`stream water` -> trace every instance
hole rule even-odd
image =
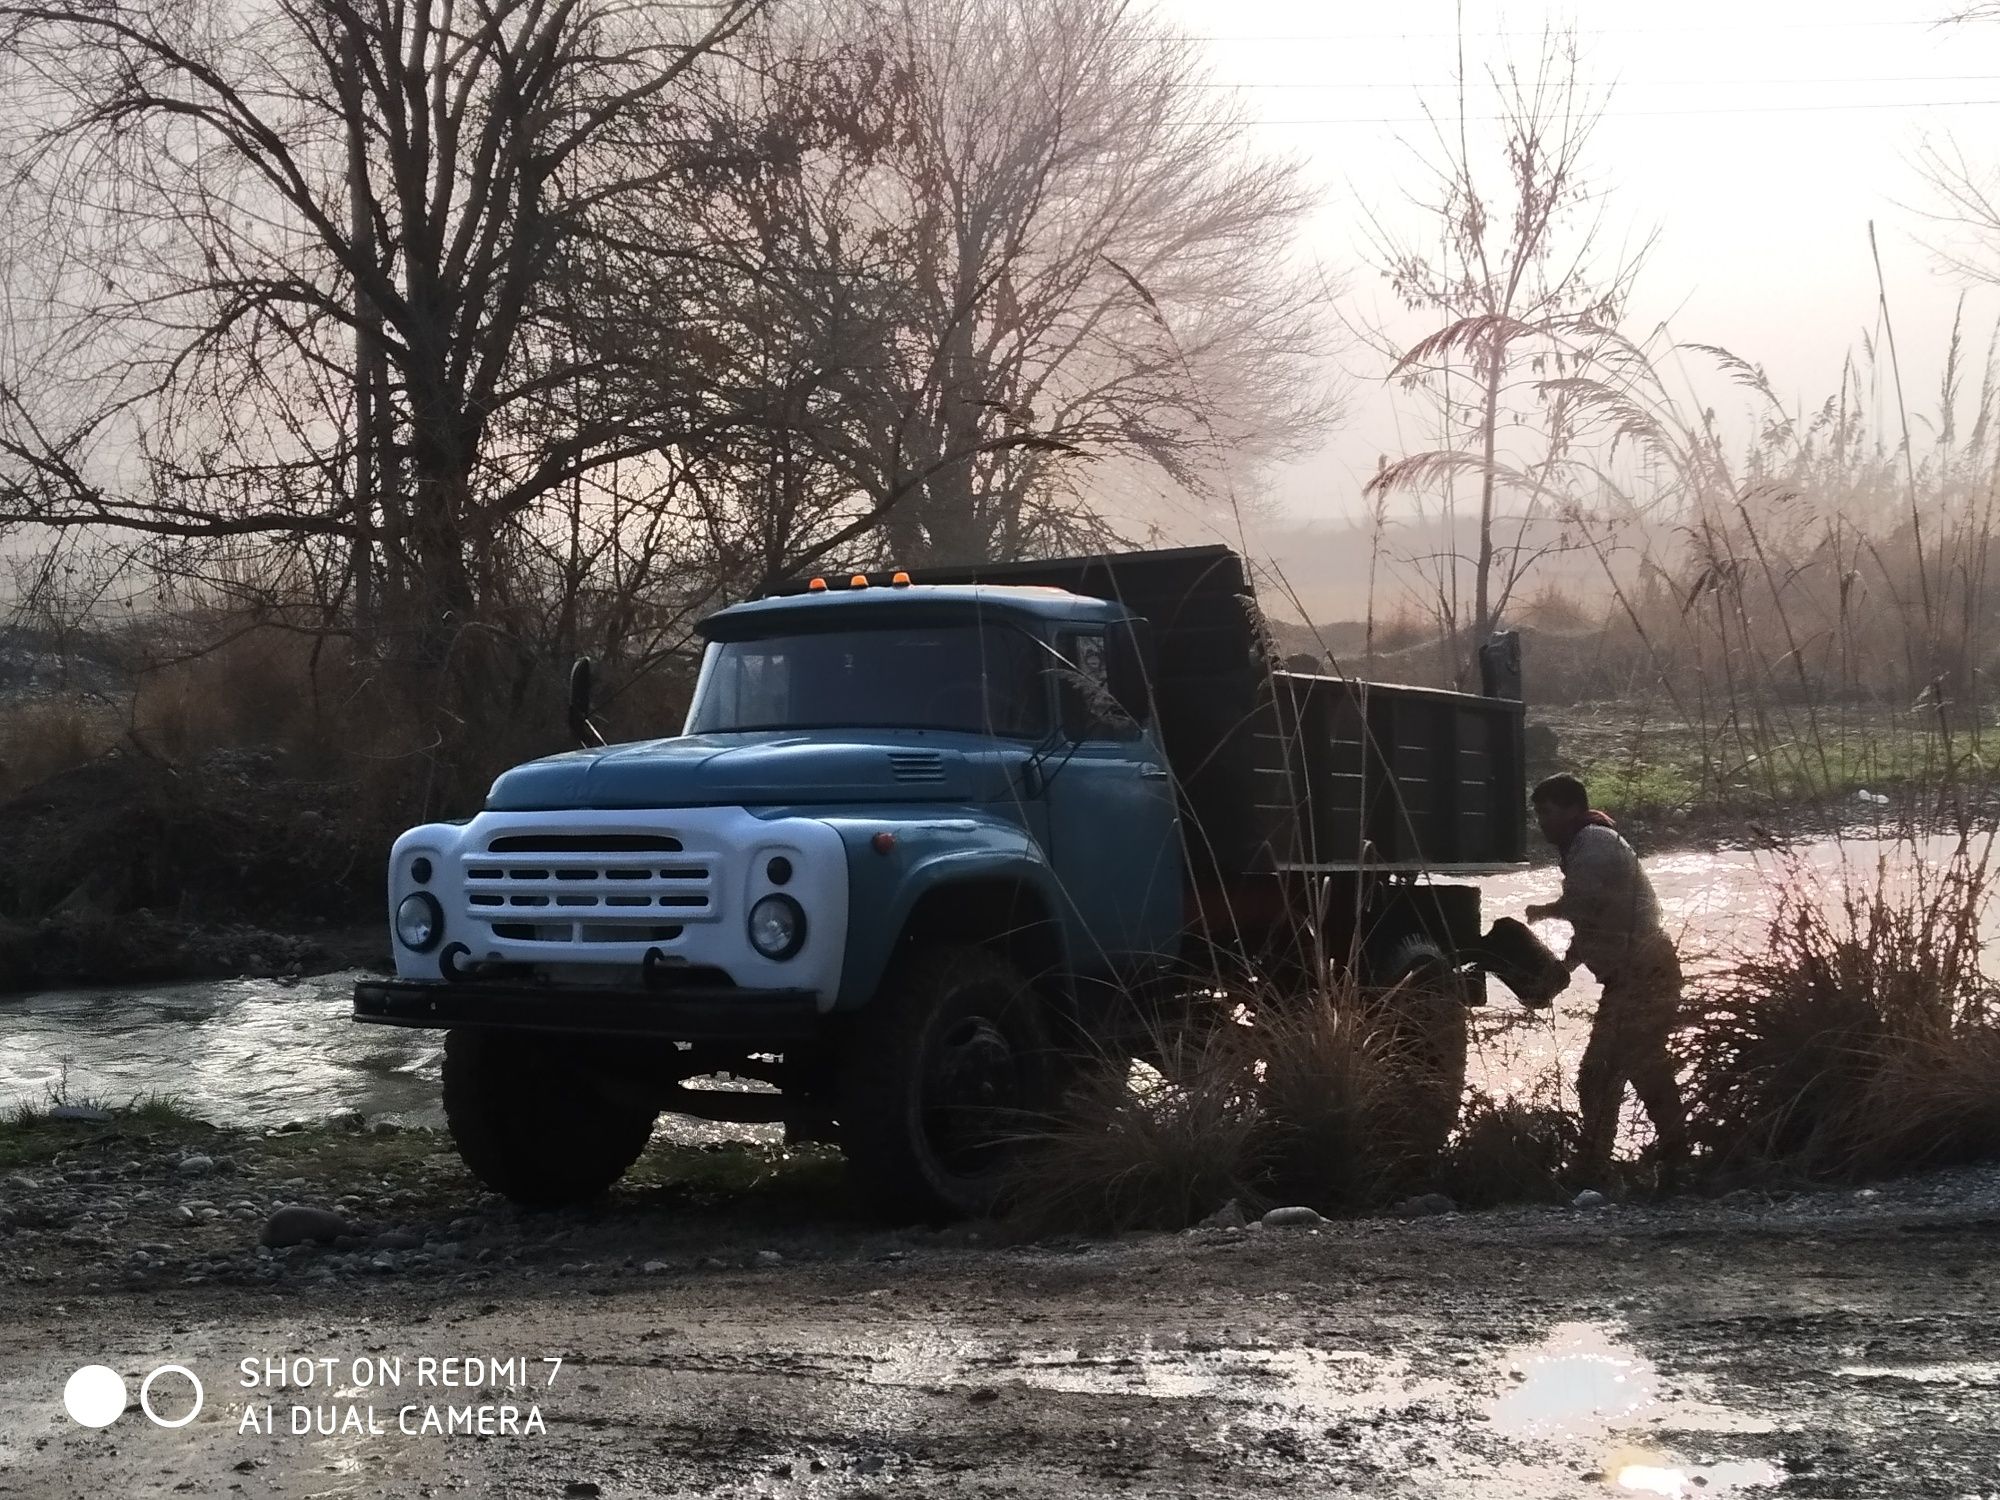
[[[352,974],[338,973],[295,981],[245,980],[50,992],[0,1000],[0,1109],[60,1095],[110,1104],[159,1093],[220,1124],[275,1125],[351,1109],[412,1124],[437,1124],[441,1037],[434,1033],[357,1025],[348,1019]],[[1692,964],[1742,951],[1759,942],[1784,885],[1795,880],[1821,881],[1837,891],[1843,875],[1871,885],[1879,862],[1887,860],[1894,879],[1915,869],[1908,846],[1852,837],[1801,846],[1788,861],[1740,850],[1671,853],[1647,861],[1670,926]],[[1524,1012],[1496,982],[1488,1005],[1475,1013],[1473,1078],[1494,1093],[1516,1095],[1546,1086],[1558,1065],[1571,1080],[1596,998],[1595,984],[1582,973],[1552,1012]],[[1556,869],[1544,865],[1484,881],[1487,919],[1553,898],[1560,885]],[[664,1132],[685,1139],[775,1136],[775,1127],[716,1126],[669,1119]],[[1920,852],[1922,861],[1943,858],[1950,845],[1939,843]],[[1560,924],[1543,934],[1561,948]]]

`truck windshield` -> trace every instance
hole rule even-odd
[[[803,632],[710,644],[686,731],[691,734],[754,730],[853,727],[936,729],[1039,739],[1049,728],[1044,669],[1048,653],[1022,630],[988,625],[965,624]]]

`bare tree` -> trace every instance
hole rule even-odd
[[[1431,186],[1413,201],[1424,229],[1405,234],[1377,216],[1370,226],[1375,260],[1407,312],[1437,321],[1405,347],[1390,347],[1391,377],[1433,401],[1439,426],[1437,446],[1384,463],[1367,486],[1372,495],[1402,490],[1439,500],[1446,539],[1440,556],[1420,561],[1430,576],[1440,623],[1457,644],[1458,671],[1464,674],[1474,646],[1493,632],[1535,561],[1562,542],[1559,519],[1583,419],[1568,381],[1628,352],[1615,334],[1645,249],[1600,264],[1601,195],[1586,172],[1587,150],[1603,107],[1582,79],[1573,34],[1546,33],[1532,67],[1492,70],[1477,105],[1469,102],[1461,49],[1456,117],[1433,117],[1430,143],[1418,154]],[[1476,484],[1478,500],[1470,559],[1460,553],[1459,481]],[[1493,109],[1497,139],[1475,139],[1470,109]],[[1473,596],[1469,619],[1459,604],[1460,573],[1469,564]]]
[[[1310,204],[1295,166],[1252,154],[1241,118],[1202,81],[1194,52],[1122,0],[837,0],[779,20],[747,54],[740,122],[786,143],[739,183],[728,234],[744,275],[716,337],[735,357],[709,362],[719,404],[739,411],[768,465],[736,495],[760,499],[728,528],[773,571],[832,557],[961,560],[1068,548],[1106,536],[1088,485],[1103,460],[1136,459],[1188,490],[1214,489],[1225,461],[1251,467],[1311,442],[1335,408],[1321,374],[1330,334],[1324,286],[1290,264],[1293,236]]]
[[[505,0],[469,8],[444,0],[258,0],[252,3],[0,3],[9,206],[25,283],[0,383],[0,524],[96,528],[194,552],[286,556],[301,548],[337,561],[350,583],[380,575],[385,624],[414,660],[439,668],[480,655],[466,640],[504,591],[518,525],[587,475],[672,447],[688,413],[623,397],[619,373],[575,358],[552,273],[606,206],[642,199],[659,208],[703,162],[698,139],[669,154],[638,150],[631,124],[691,95],[699,63],[755,16],[763,0],[726,0],[714,7],[633,7],[611,0]]]

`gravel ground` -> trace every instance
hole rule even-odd
[[[46,1126],[0,1177],[0,1495],[555,1496],[714,1493],[747,1496],[1234,1494],[1957,1496],[2000,1492],[2000,1341],[1992,1333],[2000,1170],[1942,1172],[1853,1191],[1514,1210],[1016,1244],[991,1226],[891,1231],[847,1218],[833,1161],[753,1149],[666,1152],[599,1206],[561,1214],[524,1215],[477,1191],[437,1136],[350,1126],[253,1136],[134,1124]],[[115,1370],[133,1404],[149,1371],[181,1364],[204,1385],[200,1415],[170,1431],[132,1407],[100,1431],[64,1415],[64,1383],[88,1363]],[[259,1246],[273,1210],[303,1201],[343,1219],[332,1244]],[[151,1388],[154,1411],[172,1421],[193,1405],[184,1377],[168,1371]]]

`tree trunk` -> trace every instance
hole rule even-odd
[[[1474,678],[1478,648],[1491,636],[1494,626],[1491,604],[1491,582],[1494,559],[1493,528],[1496,481],[1497,429],[1502,373],[1502,350],[1497,339],[1487,353],[1488,364],[1482,415],[1481,502],[1475,584],[1475,605],[1470,652],[1462,654],[1459,671],[1461,688]]]

